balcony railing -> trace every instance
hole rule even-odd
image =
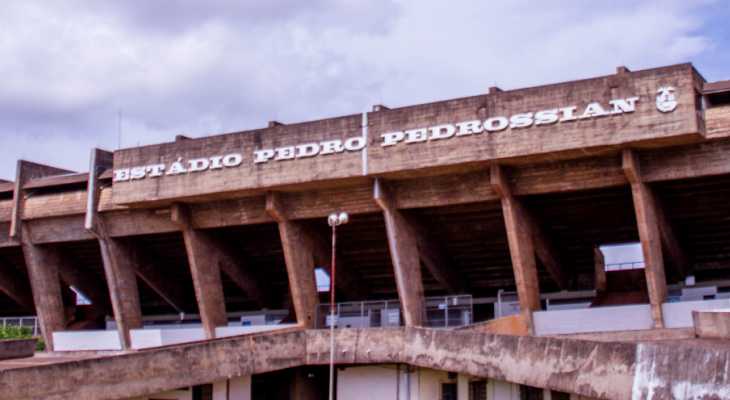
[[[399,300],[382,301],[348,302],[335,304],[335,328],[358,328],[395,327],[403,325],[401,306]],[[423,299],[420,309],[422,317],[422,326],[433,328],[451,328],[471,324],[473,311],[471,295],[464,296],[454,296],[427,298]],[[329,329],[331,322],[331,311],[330,304],[318,304],[315,310],[315,329]]]
[[[38,326],[37,317],[7,317],[5,318],[0,318],[3,327],[10,326],[24,326],[32,330],[33,335],[37,335],[41,332]]]

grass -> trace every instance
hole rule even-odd
[[[22,326],[9,325],[7,326],[0,327],[0,340],[13,339],[20,339],[33,338],[32,331],[28,327]],[[45,350],[45,345],[43,339],[39,339],[36,347],[36,351],[41,351]]]

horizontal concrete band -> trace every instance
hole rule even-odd
[[[652,393],[672,393],[682,390],[686,392],[721,393],[727,387],[729,348],[717,348],[596,342],[569,339],[485,334],[479,332],[407,328],[349,329],[336,331],[335,363],[340,364],[373,364],[400,363],[502,380],[594,397],[615,399],[652,398]],[[108,356],[41,366],[5,370],[0,375],[0,399],[118,399],[160,392],[177,388],[306,365],[320,365],[329,363],[329,332],[316,330],[270,333],[221,339],[120,355]],[[706,372],[684,367],[680,360],[716,360]],[[660,371],[650,370],[655,361],[666,366]]]

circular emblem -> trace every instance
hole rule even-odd
[[[675,110],[677,106],[677,102],[673,92],[676,89],[672,87],[662,87],[656,92],[658,93],[656,101],[656,105],[658,109],[662,112],[670,112]]]

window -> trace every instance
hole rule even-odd
[[[544,396],[543,389],[524,385],[520,385],[520,400],[543,400]]]
[[[561,392],[555,391],[551,391],[551,399],[554,400],[570,400],[570,394],[568,393]]]
[[[330,289],[330,282],[331,280],[329,274],[325,269],[321,268],[315,268],[315,274],[317,289],[318,292],[328,292]]]
[[[644,261],[640,243],[627,243],[629,244],[611,245],[603,245],[599,247],[604,256],[605,271],[616,271],[640,269],[644,269]]]
[[[478,380],[469,382],[469,400],[487,400],[487,380]]]
[[[192,397],[193,400],[212,400],[213,388],[213,384],[204,384],[206,385],[193,386]]]
[[[442,383],[442,393],[441,400],[457,400],[457,383],[453,382],[448,382],[450,383]]]
[[[92,304],[90,300],[89,300],[75,288],[73,286],[69,287],[76,293],[76,305],[88,305]]]

